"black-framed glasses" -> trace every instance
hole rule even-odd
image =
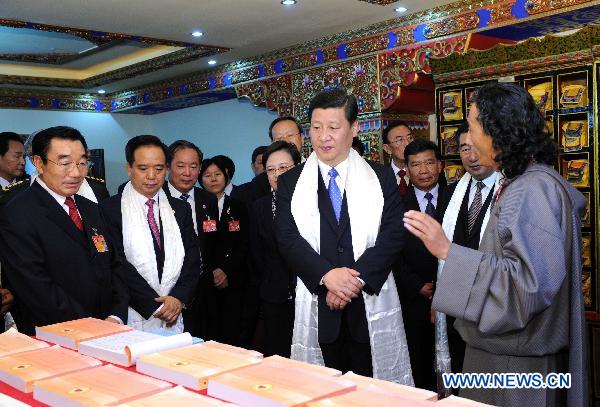
[[[58,166],[61,171],[66,173],[70,171],[71,169],[76,168],[80,171],[84,169],[89,169],[91,165],[91,161],[87,160],[78,162],[73,161],[67,162],[56,162],[52,160],[48,159],[46,160]]]
[[[294,167],[294,164],[282,164],[276,167],[267,167],[266,170],[268,175],[274,175],[277,173],[281,174],[285,172],[291,168]]]

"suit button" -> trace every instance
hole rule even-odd
[[[344,252],[344,248],[342,247],[338,247],[337,249],[338,253],[342,253]]]

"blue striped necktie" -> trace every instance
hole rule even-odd
[[[329,195],[336,218],[339,224],[339,221],[341,212],[342,200],[342,196],[339,188],[335,180],[339,174],[335,168],[331,168],[328,173],[330,177],[329,183],[328,190]]]

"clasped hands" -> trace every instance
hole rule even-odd
[[[171,327],[176,323],[178,318],[181,313],[183,306],[182,302],[176,298],[171,296],[161,296],[154,299],[156,300],[154,301],[162,303],[162,308],[156,312],[153,316],[157,318],[161,319],[167,323],[167,327]]]
[[[323,276],[323,284],[327,288],[326,301],[327,306],[332,310],[342,310],[353,298],[357,298],[360,294],[364,284],[357,277],[361,274],[355,270],[345,267],[332,269]]]

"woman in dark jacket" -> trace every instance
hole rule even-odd
[[[265,347],[263,353],[267,356],[275,354],[286,357],[290,356],[294,316],[294,302],[296,282],[296,277],[283,258],[278,250],[273,221],[276,207],[275,191],[277,190],[277,180],[278,176],[300,163],[301,157],[295,146],[284,141],[278,141],[270,145],[263,154],[263,161],[273,193],[254,202],[252,206],[251,228],[252,232],[251,246],[255,270],[259,273],[260,287],[261,309],[265,327]]]
[[[206,335],[205,340],[214,340],[233,345],[240,345],[240,327],[243,302],[243,290],[247,279],[248,229],[248,220],[246,207],[242,202],[226,195],[224,191],[229,179],[226,169],[222,162],[211,158],[203,160],[199,178],[204,189],[216,195],[219,209],[219,218],[211,225],[216,228],[217,238],[214,256],[215,262],[215,269],[206,271],[202,284],[202,292],[204,299],[199,299],[206,304]]]

